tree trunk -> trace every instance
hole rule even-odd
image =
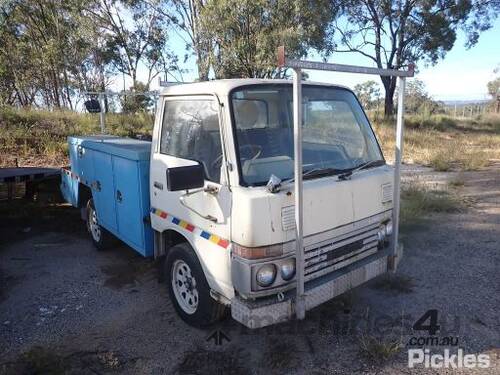
[[[385,117],[389,117],[393,115],[394,111],[394,104],[393,97],[392,95],[388,95],[387,90],[386,93],[384,104],[384,115]]]
[[[396,77],[381,77],[385,91],[384,108],[384,117],[391,117],[394,113],[394,95],[396,87]]]
[[[107,113],[109,112],[109,107],[108,98],[106,94],[104,94],[104,112]],[[102,92],[105,93],[106,91],[105,83],[103,78],[101,81],[100,87]]]

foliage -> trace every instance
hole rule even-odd
[[[202,29],[202,11],[209,0],[168,0],[160,1],[158,5],[154,0],[145,0],[149,5],[154,7],[168,20],[173,31],[181,35],[185,43],[186,52],[183,59],[184,63],[188,60],[190,55],[195,55],[199,81],[208,81],[210,68],[210,54],[212,47],[210,40],[204,37]],[[175,76],[169,71],[165,71],[175,80],[182,79],[182,74],[184,70],[178,69],[179,76]]]
[[[166,44],[168,39],[166,31],[166,19],[157,8],[160,2],[152,0],[152,5],[139,0],[101,0],[96,2],[96,7],[91,10],[91,14],[102,30],[102,46],[99,46],[104,62],[110,64],[118,72],[130,76],[132,80],[132,87],[136,88],[138,71],[140,64],[146,67],[148,74],[146,88],[157,75],[164,70],[175,69],[176,58],[166,51]]]
[[[418,79],[411,79],[406,83],[405,94],[405,111],[412,114],[420,113],[429,114],[433,114],[438,112],[439,108],[439,103],[435,102],[430,96],[426,90],[424,82]]]
[[[75,108],[77,100],[87,91],[104,91],[109,86],[112,76],[121,73],[130,77],[135,89],[139,66],[144,66],[148,73],[146,89],[155,76],[166,70],[177,70],[176,59],[167,49],[167,22],[163,16],[140,0],[25,0],[13,2],[9,8],[2,9],[5,21],[0,25],[0,79],[0,104],[24,106],[34,105],[49,108]]]
[[[499,94],[500,96],[500,76],[487,83],[487,87],[488,93],[492,98],[494,100],[498,99],[497,98]],[[500,70],[499,69],[495,69],[495,73],[496,73]]]
[[[202,27],[204,35],[212,47],[211,54],[211,65],[217,78],[247,77],[268,78],[283,76],[283,71],[276,68],[276,50],[278,46],[284,45],[289,56],[294,57],[305,56],[310,48],[322,49],[324,45],[326,29],[334,11],[329,0],[297,0],[292,3],[284,0],[213,0],[205,5],[202,12]]]
[[[374,80],[370,80],[363,83],[354,86],[354,91],[362,104],[365,110],[370,110],[376,108],[380,99],[380,88],[377,82],[373,81]]]
[[[83,10],[84,0],[40,0],[38,1],[18,1],[8,10],[0,30],[0,43],[3,47],[0,51],[0,62],[2,79],[2,102],[8,104],[28,105],[33,104],[44,105],[48,107],[73,107],[72,97],[73,91],[79,83],[79,77],[74,68],[83,64],[84,56],[89,49],[88,36],[91,31],[80,15]],[[82,32],[75,33],[75,28]]]
[[[358,53],[373,61],[378,68],[398,69],[405,68],[411,63],[422,62],[432,64],[443,58],[454,45],[458,29],[463,29],[468,37],[466,46],[472,46],[477,42],[480,32],[491,27],[491,19],[497,16],[498,4],[487,0],[444,0],[439,2],[428,0],[344,0],[339,4],[343,16],[335,22],[334,33],[337,43],[332,47],[335,52],[353,52]],[[392,115],[394,106],[393,99],[396,86],[396,77],[381,76],[385,92],[385,115]]]
[[[136,82],[135,87],[131,87],[131,95],[124,95],[122,98],[122,111],[125,113],[135,113],[147,111],[153,104],[153,98],[148,95],[140,95],[147,90],[147,86],[141,82]]]

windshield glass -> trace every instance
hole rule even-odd
[[[266,185],[272,173],[283,180],[293,178],[294,163],[293,138],[292,86],[287,84],[249,86],[233,91],[231,95],[231,102],[237,142],[237,150],[240,166],[242,185]],[[362,164],[383,158],[373,132],[355,96],[348,90],[332,87],[303,85],[303,169],[305,173],[314,170],[330,170],[340,171],[355,168]]]

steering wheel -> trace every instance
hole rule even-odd
[[[256,150],[257,151],[253,154],[251,158],[247,158],[244,160],[254,160],[258,158],[262,153],[262,147],[259,145],[250,144],[246,144],[239,147],[240,151],[244,149],[249,149],[252,151]],[[211,164],[211,168],[219,167],[222,159],[223,158],[223,154],[221,153]]]

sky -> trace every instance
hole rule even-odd
[[[500,18],[498,18],[490,29],[482,33],[477,44],[469,50],[464,47],[465,36],[460,32],[452,50],[447,53],[444,59],[433,66],[425,66],[422,62],[417,65],[418,72],[415,77],[423,81],[430,95],[436,100],[479,100],[488,98],[486,84],[495,78],[494,68],[500,67]],[[373,76],[330,72],[308,71],[310,80],[338,84],[350,87],[368,80],[374,80],[380,83],[380,78]],[[328,61],[342,64],[374,66],[372,61],[356,53],[338,53],[331,56]],[[192,58],[183,66],[190,71],[184,75],[184,80],[188,82],[196,79],[197,75],[194,58]],[[182,56],[185,50],[184,44],[180,38],[172,33],[170,43],[172,50]],[[151,90],[156,90],[160,86],[157,79],[152,84]],[[321,61],[312,54],[307,58]],[[145,71],[140,70],[139,77],[146,75]]]

